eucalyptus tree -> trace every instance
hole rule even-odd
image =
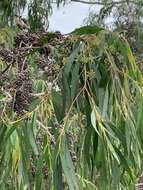
[[[1,48],[0,55],[1,56],[0,67],[0,109],[0,189],[4,190],[12,189],[53,190],[85,190],[116,190],[133,190],[136,180],[141,173],[143,168],[142,158],[143,154],[143,135],[142,126],[143,104],[143,77],[139,69],[135,63],[135,60],[128,43],[123,37],[115,33],[96,26],[87,26],[76,29],[71,35],[66,37],[55,33],[40,33],[40,35],[31,33],[21,33],[17,34],[12,30],[0,29],[0,40],[5,48]],[[52,81],[52,90],[47,84]],[[41,75],[42,70],[45,75]]]
[[[0,148],[0,189],[48,189],[53,190],[78,189],[94,190],[98,189],[105,190],[132,190],[137,178],[143,170],[142,155],[143,157],[143,135],[142,126],[143,104],[143,77],[141,72],[136,63],[129,45],[125,38],[117,33],[95,26],[88,26],[75,30],[71,35],[64,37],[49,33],[41,35],[28,33],[18,34],[11,29],[0,29],[0,41],[6,49],[2,49],[1,54],[0,67],[1,71],[0,80]],[[12,15],[20,13],[28,5],[29,24],[31,22],[31,27],[37,22],[36,27],[40,27],[45,24],[46,20],[51,12],[51,2],[34,0],[29,2],[23,1],[9,1],[1,10],[3,21],[12,24]],[[100,13],[95,21],[104,26],[104,20],[105,16],[115,13],[120,19],[124,14],[117,15],[123,5],[127,9],[129,4],[135,9],[139,2],[131,1],[120,1],[115,3],[115,1],[107,1],[87,2],[79,1],[82,3],[101,5]],[[53,85],[58,85],[58,90],[54,88],[50,89],[47,83],[51,76],[56,78],[52,78]],[[40,75],[39,69],[47,70],[46,79]],[[48,6],[47,12],[41,13]],[[8,9],[9,5],[14,7],[14,9]],[[12,62],[9,68],[9,58]],[[6,48],[13,48],[12,52]],[[56,1],[57,5],[62,2]],[[109,9],[112,4],[114,6]],[[103,11],[108,7],[107,11]],[[141,15],[139,19],[141,23]]]
[[[107,17],[112,16],[114,19],[116,26],[118,25],[132,23],[136,23],[140,20],[141,21],[143,15],[142,14],[142,8],[143,2],[139,0],[140,1],[131,0],[133,1],[124,0],[120,0],[116,1],[112,0],[96,0],[92,1],[82,0],[50,0],[13,0],[9,1],[5,0],[0,2],[0,7],[1,25],[9,24],[13,24],[13,19],[15,14],[20,15],[23,13],[28,17],[28,20],[31,27],[31,29],[40,28],[42,27],[40,26],[48,26],[48,18],[51,13],[52,15],[52,3],[57,4],[58,7],[61,3],[62,4],[73,2],[95,5],[99,7],[100,7],[100,11],[96,14],[97,11],[95,7],[95,12],[90,12],[89,16],[88,21],[93,23],[93,21],[98,23],[99,25],[104,24],[106,19],[107,21]]]

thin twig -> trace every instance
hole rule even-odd
[[[37,124],[46,131],[52,141],[54,142],[54,138],[52,134],[49,132],[47,127],[42,123],[38,120],[36,120]]]
[[[2,71],[1,72],[2,76],[5,72],[7,72],[10,67],[14,62],[16,60],[12,59],[14,60],[9,64],[8,64],[6,68]]]
[[[113,3],[113,1],[108,3],[96,1],[91,1],[77,0],[71,0],[71,2],[75,2],[80,3],[94,5],[106,5],[107,6],[118,5],[127,3],[128,5],[128,3],[126,0],[120,1],[116,1],[118,2],[114,1]],[[134,4],[138,4],[138,2],[134,1],[130,1],[128,2]]]

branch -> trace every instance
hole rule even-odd
[[[127,3],[139,4],[137,2],[133,1],[126,2],[128,1],[126,0],[114,2],[111,2],[107,3],[96,1],[91,1],[77,0],[71,0],[71,2],[76,2],[85,4],[98,5],[107,5],[108,6],[122,4],[126,3],[129,4]]]
[[[13,60],[10,64],[8,64],[6,68],[0,72],[2,76],[6,71],[7,71],[14,62]]]

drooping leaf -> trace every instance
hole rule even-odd
[[[67,141],[65,136],[62,137],[61,152],[60,154],[62,166],[65,176],[67,180],[68,185],[70,190],[79,190],[79,189],[76,176],[75,173],[73,164],[71,158],[68,148]]]

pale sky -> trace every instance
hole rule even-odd
[[[73,2],[69,4],[68,4],[63,7],[62,7],[59,9],[56,8],[56,6],[53,6],[53,13],[51,17],[50,18],[50,25],[49,30],[54,30],[52,31],[58,30],[65,34],[70,32],[74,30],[76,27],[80,27],[83,23],[84,18],[88,16],[88,12],[89,12],[90,5],[83,4],[79,3],[75,3]]]
[[[52,14],[49,19],[50,24],[49,25],[49,31],[57,31],[57,30],[64,34],[70,33],[71,32],[76,28],[82,26],[83,24],[84,19],[88,16],[89,12],[89,10],[99,11],[100,7],[101,6],[92,6],[91,8],[91,5],[79,3],[77,2],[71,2],[63,6],[60,6],[59,10],[56,5],[53,5],[53,10]],[[23,17],[26,17],[27,15],[27,7],[22,14]]]

